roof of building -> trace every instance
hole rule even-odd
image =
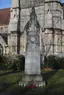
[[[6,8],[4,9],[0,9],[0,25],[5,24],[3,25],[9,24],[10,16],[10,8]]]

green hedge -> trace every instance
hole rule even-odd
[[[22,55],[12,55],[10,56],[0,56],[0,71],[2,69],[3,71],[3,69],[7,70],[20,71],[20,70],[23,71],[25,66],[25,57]],[[52,55],[48,55],[50,56],[45,57],[44,63],[45,61],[44,65],[45,63],[45,67],[47,67],[55,69],[64,69],[64,57],[60,57]]]
[[[64,69],[64,57],[60,57],[52,55],[48,55],[50,56],[45,57],[45,67],[47,67],[55,69]]]
[[[25,57],[22,55],[12,55],[10,56],[0,56],[0,69],[11,70],[15,71],[18,70],[16,71],[24,70],[25,61]]]

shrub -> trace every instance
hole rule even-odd
[[[24,70],[25,64],[25,57],[21,55],[17,55],[15,60],[13,66],[15,66],[18,71],[20,71]]]
[[[0,69],[5,69],[5,64],[3,56],[0,55]]]
[[[24,70],[25,66],[25,57],[23,56],[18,56],[18,62],[17,66],[18,70]]]
[[[55,69],[57,69],[61,68],[60,65],[61,58],[53,55],[51,55],[47,57],[47,63],[48,67]]]
[[[51,55],[47,57],[47,62],[46,66],[47,66],[54,69],[64,69],[64,57],[60,57],[52,55]]]
[[[17,71],[17,67],[15,62],[12,66],[13,71]]]
[[[11,55],[7,56],[0,56],[0,69],[13,70],[14,71],[19,70],[17,71],[24,70],[25,60],[25,59],[23,55]]]
[[[60,61],[60,65],[61,69],[64,69],[64,57],[62,57]]]
[[[12,67],[13,71],[17,71],[15,70],[20,71],[24,70],[25,64],[25,57],[22,55],[15,55],[12,61]]]

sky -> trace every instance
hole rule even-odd
[[[5,8],[11,7],[11,4],[12,0],[0,0],[0,9]]]
[[[0,9],[5,8],[11,7],[11,4],[12,0],[0,0]],[[64,0],[60,0],[63,2],[64,2]]]
[[[64,2],[64,0],[60,0],[63,2]]]

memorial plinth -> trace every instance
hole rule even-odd
[[[30,19],[26,25],[26,31],[27,37],[26,41],[27,39],[26,49],[25,64],[25,75],[22,79],[22,84],[23,84],[30,85],[28,84],[38,85],[42,84],[43,85],[46,83],[44,82],[43,81],[43,77],[42,79],[40,65],[41,65],[40,58],[40,28],[37,18],[35,11],[35,9],[33,6],[32,11],[30,17]]]

